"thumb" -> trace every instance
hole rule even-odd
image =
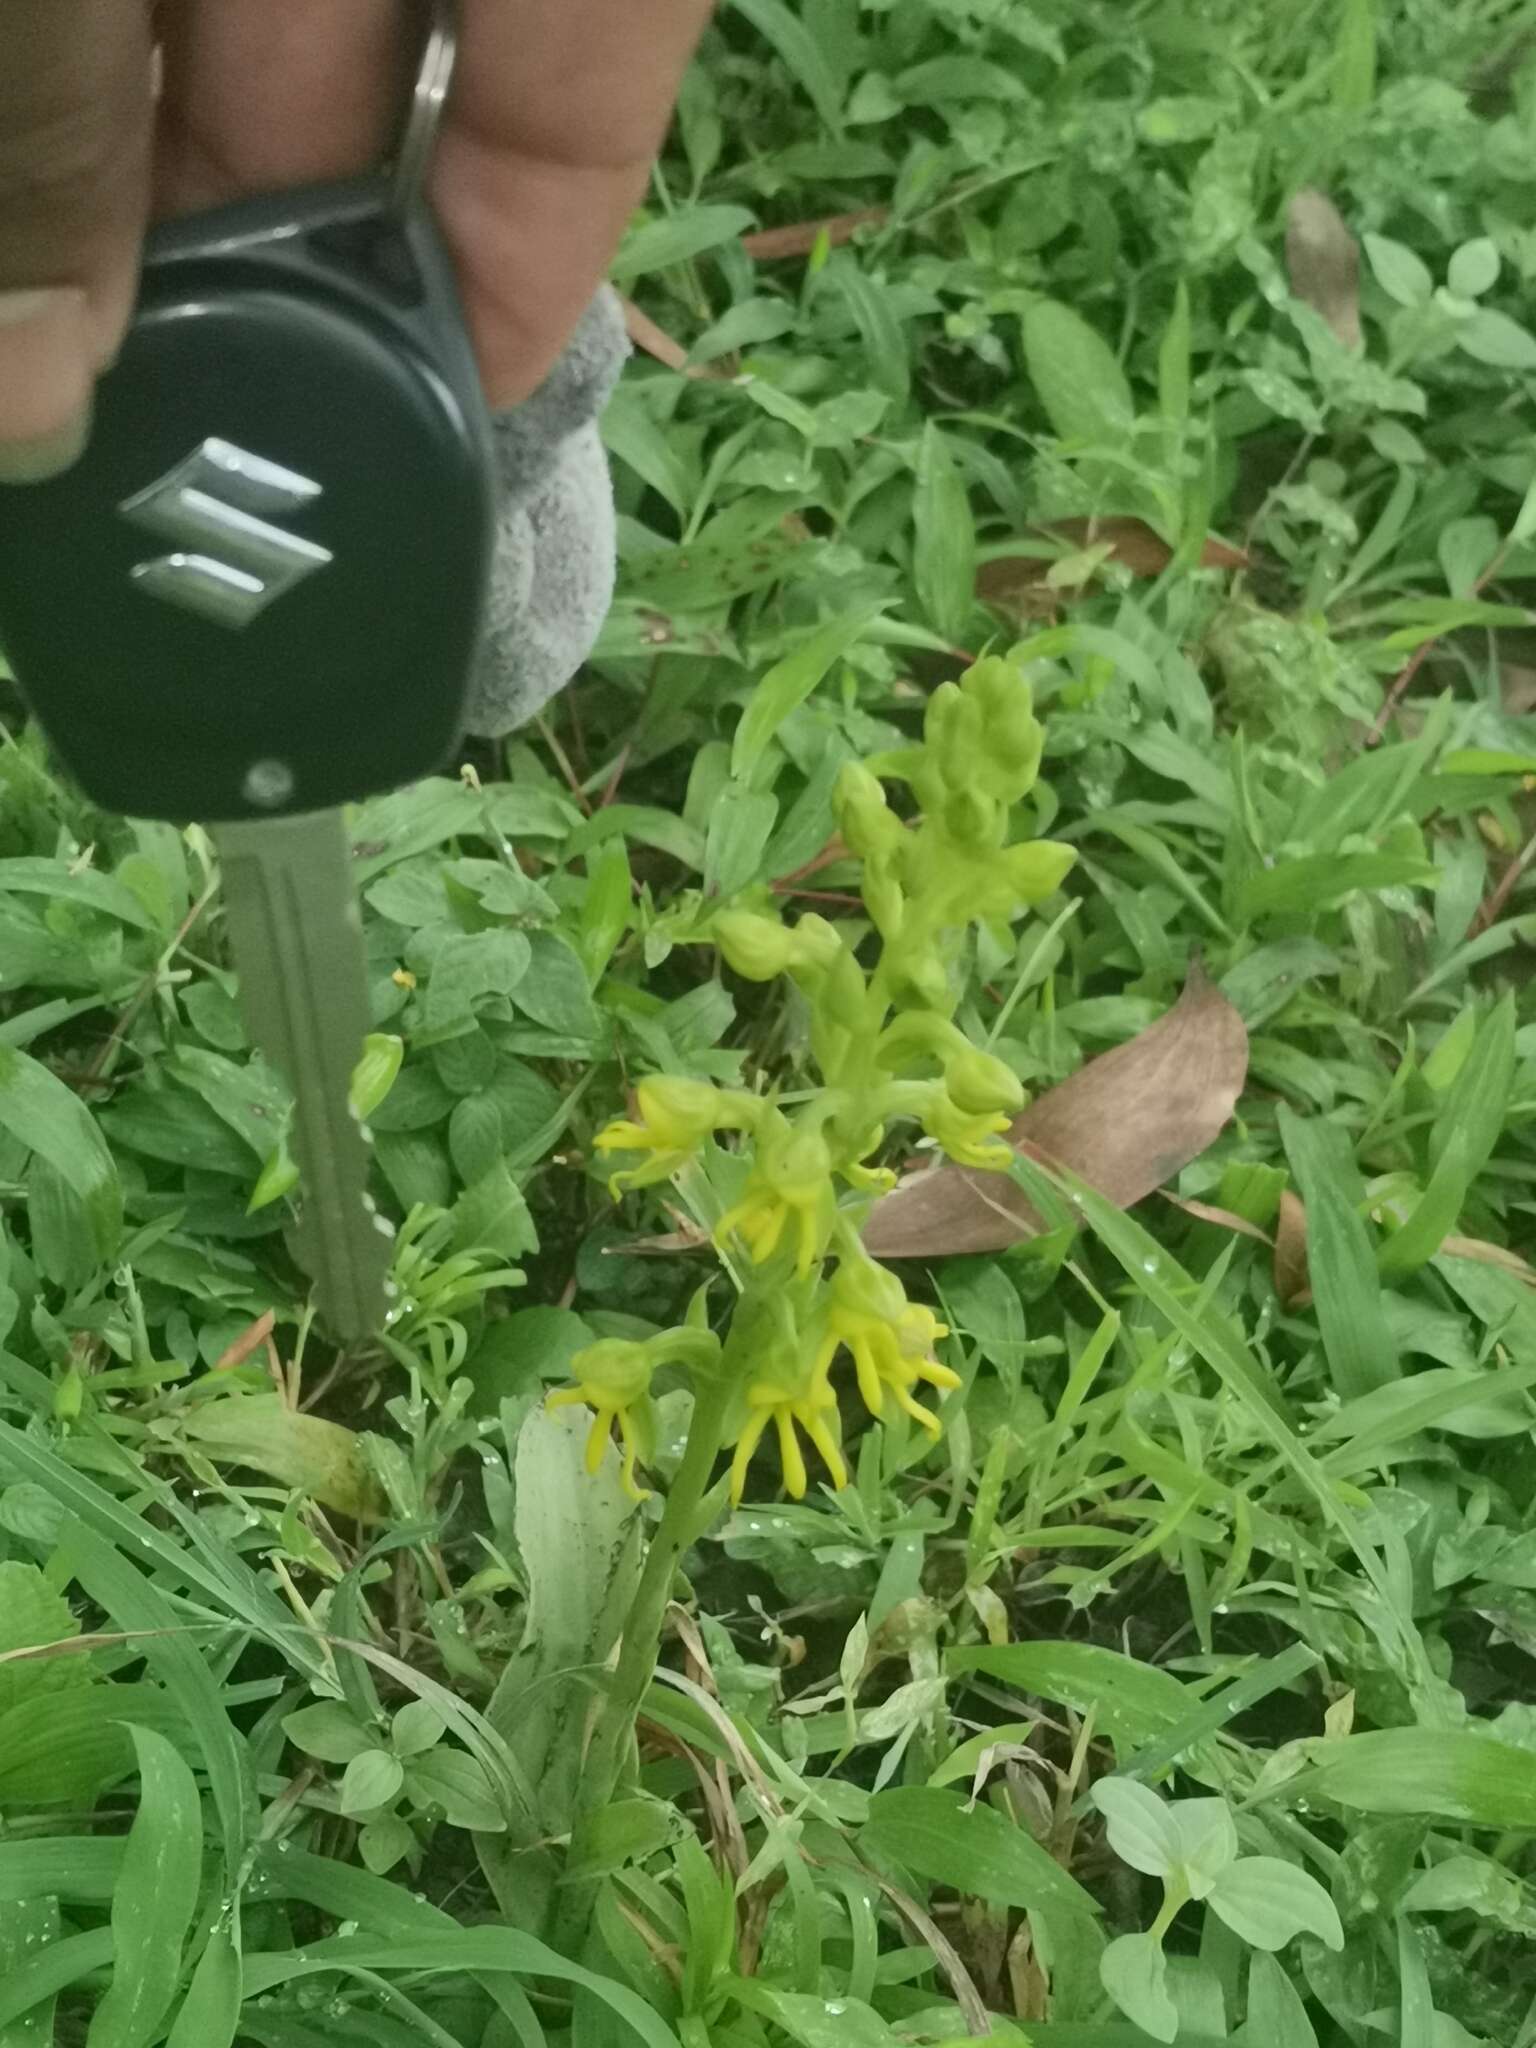
[[[139,0],[0,0],[0,484],[38,481],[67,467],[86,445],[95,378],[116,352],[132,308],[146,211],[153,108],[148,15]]]

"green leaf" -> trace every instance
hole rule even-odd
[[[338,1701],[322,1701],[285,1716],[282,1726],[290,1741],[305,1754],[324,1762],[346,1764],[375,1746],[373,1739],[350,1709]]]
[[[975,605],[976,563],[976,534],[968,494],[946,436],[933,421],[927,422],[920,445],[914,506],[914,579],[925,617],[940,633],[959,644]]]
[[[841,133],[842,95],[841,85],[815,33],[781,0],[733,0],[736,7],[772,46],[788,73],[803,87],[824,127],[834,135]]]
[[[837,662],[858,643],[879,611],[866,608],[834,616],[765,673],[754,689],[737,726],[731,753],[731,774],[738,781],[751,782],[773,738],[792,711],[805,701]]]
[[[22,857],[0,859],[0,893],[36,894],[53,901],[76,903],[135,928],[152,931],[158,928],[133,890],[116,878],[91,868],[76,867],[62,860]]]
[[[497,1833],[505,1830],[506,1823],[485,1770],[477,1760],[457,1750],[439,1748],[411,1760],[406,1772],[406,1787],[419,1807],[440,1807],[451,1825],[481,1832]]]
[[[382,1875],[413,1854],[417,1847],[417,1836],[409,1823],[392,1814],[386,1814],[367,1823],[359,1830],[357,1843],[358,1851],[367,1870],[376,1875]]]
[[[1381,1307],[1381,1287],[1371,1243],[1361,1214],[1364,1192],[1346,1133],[1338,1126],[1296,1116],[1283,1102],[1277,1112],[1280,1133],[1306,1209],[1309,1271],[1316,1312],[1335,1387],[1343,1399],[1353,1399],[1398,1377],[1401,1365]]]
[[[1034,1693],[1084,1714],[1093,1709],[1097,1726],[1109,1735],[1119,1749],[1138,1746],[1174,1728],[1198,1703],[1195,1695],[1172,1674],[1103,1646],[1072,1642],[1034,1642],[950,1650],[945,1665],[952,1674],[976,1671],[994,1677],[1022,1692]]]
[[[432,1706],[423,1700],[412,1700],[401,1707],[394,1717],[391,1730],[390,1746],[396,1756],[402,1758],[416,1757],[436,1747],[445,1734],[445,1724]]]
[[[879,1792],[870,1803],[869,1817],[859,1836],[863,1846],[920,1877],[998,1904],[1096,1914],[1096,1902],[1024,1828],[987,1806],[970,1806],[949,1790],[931,1787],[898,1787]]]
[[[1263,2044],[1263,2048],[1317,2048],[1317,2040],[1302,1998],[1283,1969],[1273,1957],[1260,1951],[1252,1956],[1249,1964],[1246,2036],[1253,2044]]]
[[[489,994],[511,995],[528,972],[533,953],[527,936],[498,928],[475,933],[455,934],[446,940],[433,958],[424,1001],[424,1018],[428,1027],[436,1032],[471,1019],[477,1001]]]
[[[1456,329],[1456,339],[1462,350],[1479,362],[1494,368],[1516,371],[1536,371],[1536,337],[1507,315],[1494,308],[1481,307]]]
[[[1495,285],[1499,276],[1501,261],[1498,247],[1492,239],[1485,236],[1469,240],[1454,251],[1448,264],[1447,281],[1449,290],[1458,297],[1472,299],[1480,297]]]
[[[339,1802],[342,1813],[353,1816],[369,1813],[390,1806],[404,1785],[404,1768],[398,1759],[381,1748],[368,1748],[353,1758],[346,1767],[339,1793]]]
[[[1031,301],[1022,321],[1026,366],[1040,403],[1057,435],[1066,442],[1120,448],[1129,437],[1135,425],[1135,408],[1130,385],[1115,355],[1098,333],[1066,305],[1044,298]]]
[[[1312,1933],[1336,1951],[1344,1946],[1343,1928],[1332,1900],[1317,1880],[1296,1866],[1269,1856],[1240,1857],[1221,1873],[1209,1894],[1209,1904],[1220,1919],[1251,1947],[1275,1952],[1301,1933]]]
[[[678,1837],[686,1825],[675,1808],[655,1797],[616,1800],[585,1819],[574,1838],[563,1878],[567,1884],[641,1863]]]
[[[725,785],[711,808],[707,830],[703,879],[708,893],[729,899],[759,878],[765,850],[778,818],[778,800],[767,791],[754,791],[736,782]]]
[[[41,1895],[16,1902],[0,1918],[0,1983],[7,1981],[61,1938],[62,1926],[58,1897]],[[0,2024],[0,2048],[54,2048],[56,2033],[54,2003],[51,1998],[40,2002],[10,2025]]]
[[[592,1041],[601,1031],[601,1017],[592,999],[587,973],[579,955],[565,940],[550,932],[534,932],[526,939],[528,967],[513,989],[512,999],[519,1012],[551,1031],[573,1039]]]
[[[1400,1728],[1368,1732],[1321,1743],[1314,1752],[1314,1766],[1286,1789],[1359,1811],[1383,1814],[1423,1813],[1476,1826],[1510,1830],[1536,1829],[1536,1754],[1473,1730]]]
[[[1159,349],[1159,408],[1165,423],[1181,429],[1189,415],[1191,378],[1192,318],[1187,281],[1181,278],[1177,286],[1172,311],[1164,329]]]
[[[342,1425],[294,1409],[278,1394],[245,1394],[231,1390],[184,1417],[180,1425],[185,1435],[215,1462],[246,1466],[299,1489],[340,1513],[365,1521],[378,1516],[383,1504],[355,1433]]]
[[[1179,2029],[1179,2014],[1166,1987],[1166,1964],[1160,1942],[1148,1932],[1122,1936],[1108,1944],[1100,1960],[1100,1975],[1105,1990],[1122,2013],[1147,2034],[1161,2042],[1173,2042]]]
[[[117,1170],[100,1130],[81,1100],[43,1065],[14,1048],[0,1045],[0,1129],[8,1132],[29,1150],[48,1160],[84,1205],[100,1260],[107,1263],[116,1255],[122,1227],[123,1197]]]
[[[75,1653],[51,1658],[6,1661],[11,1652],[70,1641],[79,1634],[79,1624],[67,1602],[52,1589],[41,1570],[27,1562],[0,1562],[0,1715],[34,1705],[62,1691],[77,1691],[90,1685],[93,1675],[90,1659]]]
[[[242,1993],[238,1911],[231,1911],[212,1932],[196,1967],[188,1992],[168,2035],[164,2048],[231,2048],[239,2025]]]
[[[1434,293],[1434,280],[1428,268],[1414,252],[1401,243],[1373,234],[1366,234],[1362,241],[1373,273],[1384,291],[1400,305],[1417,309],[1428,304]]]
[[[1106,1834],[1110,1847],[1121,1860],[1144,1874],[1166,1878],[1171,1874],[1180,1856],[1179,1836],[1166,1802],[1136,1780],[1111,1778],[1099,1780],[1092,1789],[1092,1803],[1106,1819]]]
[[[696,206],[637,227],[627,238],[613,264],[611,274],[616,282],[626,284],[634,279],[693,260],[726,243],[737,240],[755,224],[752,214],[738,205]]]
[[[823,273],[824,287],[841,293],[859,330],[867,376],[895,405],[904,405],[909,397],[911,369],[907,340],[894,309],[890,288],[870,277],[850,252],[838,251]]]
[[[111,1918],[113,1966],[111,1980],[94,2013],[86,2036],[86,2048],[145,2048],[156,2039],[181,1980],[183,1949],[190,1931],[200,1892],[203,1843],[201,1807],[194,1775],[170,1741],[136,1725],[130,1731],[140,1770],[140,1800],[125,1846],[121,1880],[112,1900]]]
[[[1422,1196],[1398,1230],[1384,1240],[1377,1260],[1383,1274],[1398,1276],[1416,1271],[1438,1252],[1445,1237],[1453,1232],[1474,1184],[1488,1164],[1501,1137],[1512,1094],[1516,1062],[1516,1009],[1512,993],[1499,1002],[1484,1020],[1471,1049],[1449,1090],[1430,1136],[1431,1174]]]

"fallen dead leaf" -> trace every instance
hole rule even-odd
[[[1163,1199],[1192,1217],[1246,1236],[1267,1247],[1272,1247],[1274,1242],[1271,1236],[1255,1224],[1231,1211],[1222,1207],[1176,1196],[1163,1190]]]
[[[1311,1299],[1306,1238],[1307,1225],[1304,1205],[1298,1196],[1288,1188],[1281,1193],[1275,1241],[1274,1278],[1276,1294],[1287,1309],[1308,1305]]]
[[[1501,663],[1499,667],[1500,692],[1503,710],[1511,716],[1527,715],[1536,709],[1536,668],[1510,663]]]
[[[635,347],[676,372],[693,379],[720,379],[728,374],[716,365],[699,365],[690,363],[687,349],[663,329],[632,300],[620,298],[628,336]]]
[[[810,254],[824,233],[830,246],[846,244],[861,227],[885,225],[891,215],[887,207],[873,207],[824,218],[755,232],[741,237],[741,246],[747,255],[757,261],[771,261]]]
[[[1294,296],[1315,309],[1347,348],[1358,350],[1362,345],[1359,300],[1359,249],[1356,239],[1331,199],[1321,190],[1309,187],[1295,193],[1287,212],[1286,250],[1289,279]]]
[[[1536,1269],[1515,1252],[1487,1241],[1452,1234],[1444,1239],[1439,1248],[1441,1255],[1461,1258],[1496,1266],[1528,1286],[1536,1287]]]
[[[1196,966],[1178,1003],[1144,1033],[1098,1058],[1030,1104],[1010,1126],[1010,1139],[1022,1153],[1045,1164],[1067,1168],[1120,1207],[1129,1207],[1157,1189],[1210,1146],[1230,1118],[1246,1077],[1249,1045],[1241,1016]],[[898,1258],[1002,1249],[1040,1233],[1042,1220],[1019,1188],[1003,1175],[945,1165],[913,1175],[877,1204],[864,1233],[865,1244],[876,1256]]]
[[[1147,522],[1127,515],[1094,519],[1074,517],[1041,527],[1041,533],[1078,549],[1097,546],[1109,548],[1108,556],[1141,577],[1152,578],[1164,573],[1173,558],[1173,551]],[[1005,556],[982,564],[977,575],[977,595],[985,602],[1007,608],[1039,608],[1053,560],[1034,556]],[[1248,554],[1212,536],[1204,542],[1200,564],[1206,568],[1241,569],[1251,566]],[[1058,593],[1047,592],[1053,601]]]

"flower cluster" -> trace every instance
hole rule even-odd
[[[834,797],[842,844],[860,864],[862,900],[880,947],[871,967],[859,961],[860,934],[810,914],[787,926],[766,901],[737,901],[715,912],[707,932],[735,973],[757,983],[789,978],[803,996],[820,1088],[790,1110],[772,1098],[674,1076],[651,1075],[636,1088],[636,1116],[607,1126],[596,1145],[633,1161],[610,1176],[614,1193],[663,1181],[702,1157],[720,1133],[739,1134],[751,1159],[746,1181],[715,1227],[717,1245],[744,1253],[748,1278],[717,1367],[731,1383],[732,1497],[740,1499],[756,1447],[772,1431],[789,1494],[799,1499],[809,1485],[802,1438],[839,1488],[847,1482],[833,1367],[846,1351],[862,1403],[877,1420],[899,1412],[936,1437],[940,1419],[917,1394],[953,1390],[960,1380],[934,1353],[948,1330],[863,1250],[860,1234],[873,1200],[893,1179],[875,1160],[893,1124],[914,1122],[945,1155],[969,1167],[1006,1168],[1012,1155],[1003,1135],[1025,1099],[1017,1075],[1000,1059],[971,1045],[956,1024],[963,947],[977,924],[1007,924],[1058,889],[1074,858],[1067,846],[1012,838],[1015,806],[1035,782],[1043,742],[1025,677],[1012,661],[988,657],[931,697],[920,744],[844,768]],[[626,1484],[643,1452],[651,1376],[663,1361],[689,1362],[674,1330],[641,1343],[609,1339],[572,1361],[577,1385],[552,1399],[584,1402],[596,1412],[588,1456],[597,1461],[615,1421],[624,1447]],[[888,802],[886,783],[908,788],[917,814],[906,822]]]

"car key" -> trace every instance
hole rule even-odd
[[[225,903],[248,1031],[293,1087],[303,1250],[329,1323],[342,1338],[375,1331],[383,1312],[390,1232],[366,1199],[367,1137],[349,1111],[348,1086],[369,1022],[365,958],[342,806],[439,770],[462,736],[490,569],[495,506],[490,425],[449,256],[426,209],[422,188],[454,67],[454,11],[438,4],[394,173],[238,204],[152,232],[139,307],[117,362],[100,382],[91,448],[63,478],[0,490],[0,638],[23,693],[62,761],[94,802],[135,815],[211,823],[222,858]]]

